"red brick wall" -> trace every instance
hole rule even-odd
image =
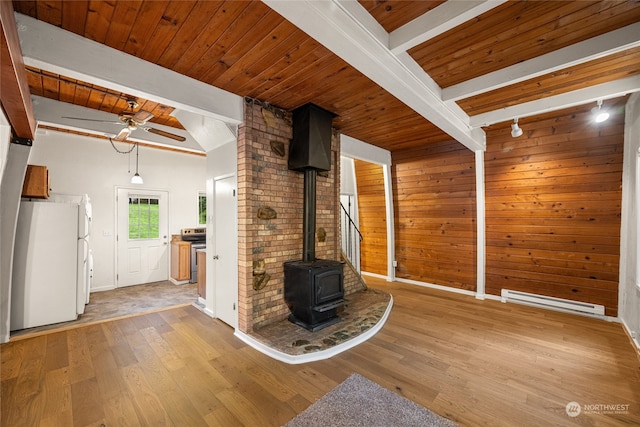
[[[292,136],[291,113],[269,106],[263,106],[258,101],[248,100],[245,104],[245,122],[240,126],[238,140],[239,240],[239,329],[244,332],[250,332],[255,329],[286,318],[290,312],[283,299],[284,278],[283,261],[302,258],[303,174],[288,169],[287,163],[289,142]],[[316,258],[340,260],[339,216],[339,139],[335,131],[332,140],[332,169],[327,175],[319,174],[317,178],[316,227],[325,229],[327,234],[325,243],[316,241]],[[266,272],[271,277],[263,289],[254,290],[253,262],[264,259]],[[267,206],[275,210],[278,216],[274,219],[258,219],[258,209]],[[285,155],[281,157],[271,149],[271,141],[276,141],[284,144]]]

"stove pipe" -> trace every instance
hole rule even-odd
[[[331,127],[334,114],[323,109],[313,104],[306,104],[294,110],[292,115],[293,129],[293,138],[289,147],[288,169],[304,173],[303,255],[303,261],[308,262],[315,261],[316,196],[316,181],[317,171],[329,171],[331,167]]]
[[[303,215],[303,261],[308,262],[315,261],[315,245],[316,211],[316,181],[317,171],[314,169],[304,169],[304,192]]]

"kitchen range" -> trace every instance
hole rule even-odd
[[[181,231],[181,236],[182,240],[191,243],[190,250],[190,276],[189,283],[197,283],[198,268],[197,257],[197,250],[206,249],[206,227],[199,227],[197,228],[183,228]]]

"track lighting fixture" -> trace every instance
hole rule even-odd
[[[600,123],[607,120],[608,119],[610,115],[608,111],[606,109],[602,109],[602,105],[603,101],[600,99],[598,100],[597,101],[597,106],[592,109],[593,120],[597,123]]]
[[[518,118],[516,118],[515,117],[514,122],[511,126],[512,130],[511,131],[511,136],[515,138],[520,136],[523,134],[523,130],[519,127],[518,122]]]
[[[143,184],[143,180],[141,176],[139,175],[138,170],[138,157],[139,151],[138,153],[139,148],[139,144],[137,142],[136,144],[136,171],[134,175],[131,179],[131,184]]]

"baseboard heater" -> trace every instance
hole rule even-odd
[[[505,289],[501,289],[501,302],[519,302],[525,304],[546,308],[559,309],[563,311],[567,311],[582,314],[605,315],[604,306],[596,304],[570,300],[559,298],[535,294]]]

